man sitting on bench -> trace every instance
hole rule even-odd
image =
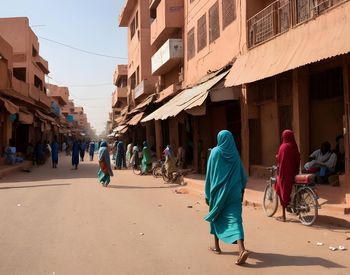
[[[322,143],[321,148],[313,152],[310,156],[310,161],[305,164],[304,167],[306,172],[315,174],[320,178],[322,183],[327,181],[328,177],[336,172],[335,170],[337,162],[337,155],[331,151],[331,147],[330,143],[326,141]]]

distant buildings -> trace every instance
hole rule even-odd
[[[40,56],[39,42],[37,37],[30,27],[28,18],[21,17],[19,18],[0,18],[0,156],[2,155],[6,147],[10,145],[17,147],[17,152],[24,153],[29,142],[34,143],[38,141],[51,140],[55,137],[62,142],[67,136],[76,137],[80,137],[91,129],[83,112],[82,108],[76,110],[73,102],[69,100],[69,92],[68,88],[45,83],[45,77],[49,72],[48,62]]]

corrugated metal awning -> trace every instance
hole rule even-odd
[[[186,89],[172,99],[161,107],[152,113],[142,120],[142,122],[146,122],[152,120],[164,120],[170,117],[174,117],[180,113],[181,111],[188,110],[203,104],[207,97],[210,89],[228,74],[228,71],[225,71],[203,83],[198,85],[191,88]]]
[[[0,101],[2,101],[4,105],[4,106],[9,113],[11,114],[15,114],[19,112],[19,106],[16,105],[7,99],[6,99],[2,97],[0,97]]]
[[[141,120],[144,115],[144,112],[143,112],[136,114],[127,124],[132,126],[136,126]]]
[[[296,27],[281,35],[251,50],[246,54],[238,57],[230,73],[227,77],[225,85],[228,87],[235,86],[256,81],[276,75],[289,70],[294,69],[307,64],[350,52],[350,2],[347,2],[318,17],[311,21]]]

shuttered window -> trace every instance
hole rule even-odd
[[[195,56],[195,50],[196,52],[195,45],[195,31],[193,27],[188,33],[187,36],[187,60],[189,60]]]
[[[197,49],[198,53],[200,51],[207,46],[207,35],[206,18],[206,14],[205,14],[198,20],[197,25]]]
[[[223,29],[224,29],[231,23],[236,19],[236,13],[235,0],[222,0],[222,19]]]
[[[219,39],[220,33],[219,14],[219,6],[218,1],[210,8],[209,13],[209,43],[210,43],[214,42],[218,37]]]

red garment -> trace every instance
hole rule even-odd
[[[279,171],[277,179],[277,182],[275,186],[275,190],[279,196],[282,206],[286,207],[289,203],[293,185],[295,180],[295,176],[299,173],[300,161],[300,154],[297,145],[295,141],[294,134],[291,130],[285,130],[282,135],[283,141],[279,149],[277,157]]]

